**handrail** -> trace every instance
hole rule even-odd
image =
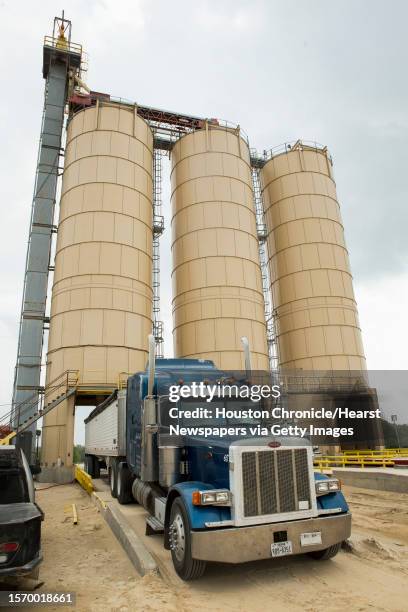
[[[289,392],[298,389],[301,391],[305,391],[313,389],[344,390],[342,391],[355,390],[366,390],[368,386],[363,376],[351,375],[341,375],[341,376],[330,374],[325,375],[301,374],[289,374],[281,373],[280,378],[285,389]]]
[[[278,155],[296,150],[309,149],[326,154],[329,160],[331,161],[331,157],[328,151],[326,146],[314,141],[301,140],[292,141],[283,143],[275,146],[264,152],[265,160],[269,160]]]
[[[7,422],[11,424],[13,417],[17,415],[17,424],[21,423],[21,417],[25,415],[37,406],[46,406],[46,400],[51,394],[56,392],[62,388],[67,392],[70,388],[74,388],[78,385],[79,375],[79,370],[66,370],[48,383],[41,394],[42,398],[38,394],[34,394],[20,403],[16,405],[7,413],[0,418],[0,424],[3,424]],[[15,429],[18,430],[18,425]]]
[[[344,450],[342,454],[348,456],[352,455],[365,456],[372,456],[385,455],[385,454],[393,456],[398,455],[408,456],[408,448],[385,448],[387,449],[379,450],[360,449],[352,450]]]
[[[44,38],[44,46],[52,47],[60,51],[65,51],[82,55],[82,45],[77,43],[73,43],[58,37],[54,37],[47,35]]]
[[[395,464],[395,460],[401,457],[408,456],[408,449],[402,454],[389,454],[385,452],[371,456],[371,455],[356,454],[354,455],[347,454],[337,455],[329,455],[315,456],[313,459],[314,465],[322,472],[333,467],[342,467],[353,466],[361,468],[377,466],[378,467],[393,467]]]

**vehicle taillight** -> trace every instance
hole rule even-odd
[[[15,542],[8,542],[4,543],[0,543],[0,553],[9,553],[17,551],[19,547],[19,543]]]

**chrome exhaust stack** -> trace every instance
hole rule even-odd
[[[251,364],[251,356],[248,338],[246,337],[241,337],[241,343],[243,347],[245,368],[247,376],[251,376],[250,375],[252,369]]]
[[[158,446],[157,444],[158,430],[156,410],[156,401],[153,394],[154,390],[155,372],[155,338],[151,333],[148,337],[149,356],[148,367],[148,386],[147,395],[144,400],[143,404],[142,425],[142,442],[141,465],[141,480],[144,482],[157,482],[159,473],[158,467]]]
[[[148,363],[148,390],[147,397],[153,396],[154,383],[155,373],[155,339],[153,334],[149,334],[148,339],[148,356],[149,354]]]

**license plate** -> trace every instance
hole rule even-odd
[[[288,555],[292,554],[292,542],[290,541],[285,541],[283,542],[275,543],[271,545],[271,551],[272,557],[279,557]]]
[[[307,546],[318,545],[322,544],[322,541],[321,532],[309,532],[307,533],[302,533],[300,537],[301,546]]]

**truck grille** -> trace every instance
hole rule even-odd
[[[262,450],[242,453],[243,517],[249,517],[306,510],[311,509],[311,499],[308,464],[307,449],[302,448],[298,449]]]

